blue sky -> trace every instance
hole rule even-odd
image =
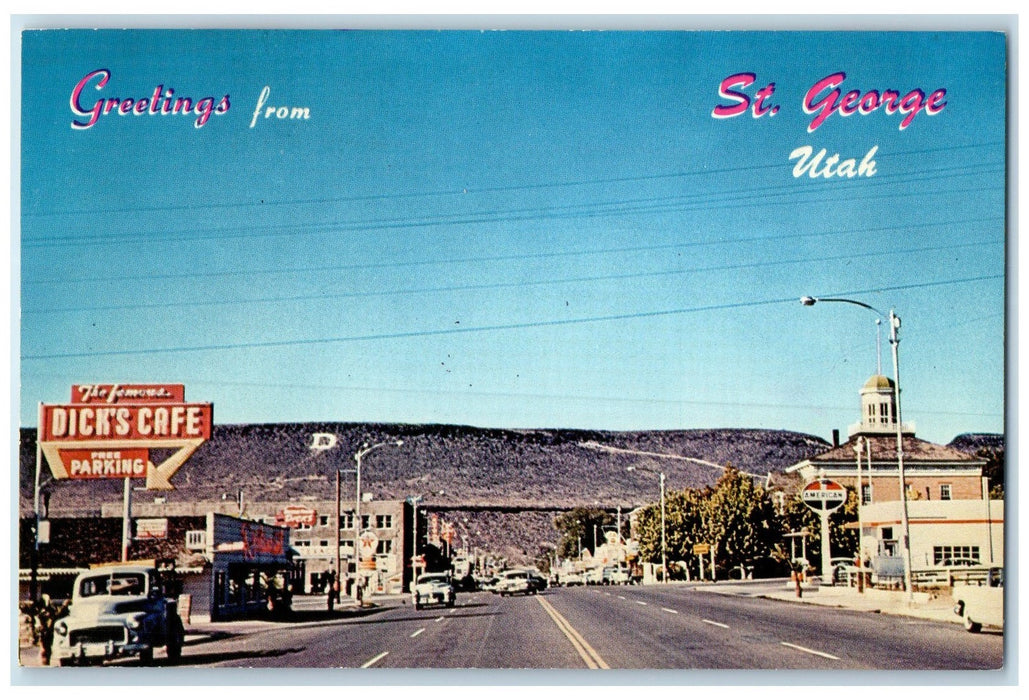
[[[1005,37],[986,33],[195,31],[30,31],[22,36],[21,233],[21,425],[35,425],[37,402],[64,403],[74,382],[183,383],[189,400],[214,402],[216,423],[330,420],[617,429],[748,427],[791,429],[826,436],[859,420],[857,390],[876,367],[875,315],[848,304],[799,305],[801,295],[851,297],[902,317],[900,353],[904,416],[927,439],[945,443],[963,431],[1003,432],[1005,241]],[[843,90],[946,91],[946,106],[899,129],[901,114],[834,114],[810,134],[803,99],[818,79],[844,71]],[[197,129],[186,115],[104,115],[89,129],[72,129],[71,94],[78,81],[101,67],[111,74],[102,90],[89,83],[80,101],[150,97],[158,85],[193,99],[229,96],[230,107]],[[748,93],[775,82],[776,115],[712,118],[722,80],[740,72],[757,76]],[[804,145],[860,160],[875,146],[875,175],[850,179],[794,177],[790,153]],[[307,120],[252,118],[263,87],[269,87],[267,106],[308,107]],[[884,330],[883,371],[892,372]]]

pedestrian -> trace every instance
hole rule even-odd
[[[333,612],[335,603],[338,602],[338,595],[339,593],[338,582],[335,570],[331,570],[327,575],[327,587],[328,591],[327,600],[327,607],[328,611]]]
[[[37,604],[34,615],[36,622],[40,647],[40,660],[43,666],[50,665],[54,635],[55,622],[67,612],[67,604],[57,605],[48,594],[43,594]]]

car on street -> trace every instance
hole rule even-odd
[[[564,574],[559,575],[559,584],[567,587],[572,586],[579,586],[584,585],[584,580],[582,575],[575,572]]]
[[[175,661],[180,658],[184,639],[184,628],[177,610],[177,599],[166,597],[165,583],[156,567],[142,565],[119,564],[95,568],[77,575],[74,583],[68,615],[58,620],[54,627],[53,657],[61,666],[102,664],[106,660],[137,655],[143,664],[152,664],[155,648],[165,647],[168,660]]]
[[[1000,567],[990,567],[984,585],[957,585],[953,587],[952,597],[955,603],[954,613],[961,617],[966,630],[973,633],[979,633],[984,625],[1003,628],[1004,612],[1004,569]]]
[[[456,599],[456,593],[450,575],[444,572],[422,574],[417,578],[412,593],[412,601],[416,610],[420,610],[423,606],[442,605],[446,607],[454,607]]]
[[[528,570],[510,570],[500,573],[498,583],[494,592],[504,596],[520,594],[527,595],[535,595],[546,588],[546,581],[543,577]]]

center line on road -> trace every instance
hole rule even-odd
[[[425,628],[420,628],[410,635],[410,638],[414,638],[418,636],[425,631]]]
[[[678,611],[673,609],[665,608],[661,608],[663,611],[674,614],[678,614]]]
[[[389,654],[388,650],[374,657],[362,665],[361,668],[368,668],[372,666],[380,660]]]
[[[706,619],[702,619],[701,621],[707,624],[713,625],[722,628],[729,629],[728,625],[714,621]]]
[[[584,661],[589,669],[610,669],[607,664],[589,644],[552,605],[541,597],[536,597],[538,601],[559,628],[569,640],[577,652]]]
[[[811,649],[785,642],[781,642],[781,645],[788,647],[811,654],[833,660],[840,660],[839,658],[830,654]]]

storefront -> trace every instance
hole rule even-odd
[[[288,607],[291,594],[290,587],[293,571],[292,551],[290,547],[289,529],[215,513],[209,513],[207,524],[208,555],[212,563],[210,586],[210,615],[212,620],[263,616]]]

